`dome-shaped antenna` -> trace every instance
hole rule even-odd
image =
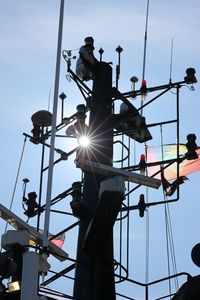
[[[32,115],[31,119],[33,123],[33,125],[44,127],[47,127],[52,125],[52,113],[48,112],[50,111],[43,110],[41,110],[37,112]]]
[[[193,247],[193,248],[191,252],[191,257],[193,262],[196,266],[200,267],[200,243],[199,243],[197,244]]]

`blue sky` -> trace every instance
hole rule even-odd
[[[0,35],[1,45],[0,49],[1,125],[0,129],[1,141],[1,172],[0,187],[1,203],[9,207],[23,142],[22,132],[30,133],[32,126],[30,118],[33,113],[39,110],[48,108],[49,92],[52,105],[58,23],[59,1],[51,0],[9,0],[0,2]],[[119,87],[122,92],[128,91],[131,86],[129,79],[135,74],[141,81],[146,1],[129,0],[119,1],[99,1],[85,0],[80,3],[66,0],[65,7],[63,42],[63,49],[78,49],[86,36],[94,36],[96,55],[98,59],[98,50],[101,46],[105,50],[104,61],[113,61],[113,82],[115,77],[115,67],[117,60],[115,49],[120,44],[123,49]],[[199,62],[200,44],[199,40],[200,16],[200,5],[198,0],[184,1],[177,0],[164,1],[150,0],[147,52],[146,77],[148,86],[152,86],[169,83],[170,48],[172,36],[174,44],[172,81],[182,80],[188,67],[194,67],[198,78],[200,73]],[[198,274],[199,270],[192,262],[190,258],[190,252],[193,246],[199,242],[199,190],[198,186],[200,175],[196,173],[189,176],[189,180],[181,189],[181,197],[180,201],[170,206],[172,224],[173,228],[178,271],[187,271],[193,274]],[[165,246],[164,213],[164,207],[151,208],[149,213],[150,221],[150,264],[149,279],[154,280],[167,275],[166,254]],[[197,133],[197,143],[200,144],[199,127],[199,99],[200,91],[198,82],[193,92],[187,87],[181,88],[180,114],[180,139],[184,144],[187,133]],[[23,162],[12,210],[24,218],[21,206],[22,186],[22,179],[26,177],[30,179],[28,191],[37,190],[39,179],[39,173],[41,149],[37,146],[27,143]],[[136,280],[144,282],[144,274],[145,236],[145,219],[140,219],[134,211],[131,215],[132,234],[130,240],[131,253],[130,270],[130,277]],[[73,181],[79,180],[79,171],[74,168],[73,158],[55,167],[53,195],[56,195],[69,187]],[[66,80],[66,64],[62,59],[60,83],[60,92],[64,91],[67,95],[64,115],[69,116],[74,113],[77,105],[84,102],[80,94],[73,83]],[[170,93],[144,111],[148,123],[174,116],[175,95]],[[54,233],[76,220],[70,218],[56,215],[51,218],[51,226],[50,230]],[[123,284],[118,287],[119,291],[137,299],[143,299],[143,290],[134,288],[129,285]],[[65,249],[71,256],[75,258],[76,229],[70,234],[66,236]],[[175,143],[175,136],[172,126],[164,129],[164,143]],[[56,141],[58,146],[67,152],[75,145],[64,139]],[[153,140],[148,143],[151,146],[160,144],[160,132],[156,130]],[[158,194],[150,192],[149,201],[159,200],[162,194],[159,190]],[[58,206],[64,210],[69,210],[67,199]],[[59,283],[64,293],[71,289],[71,283],[67,281],[66,289]],[[136,161],[144,148],[137,145],[136,150],[137,156]],[[138,203],[137,194],[130,197],[132,204]],[[152,293],[153,297],[163,296],[157,292],[161,289],[156,288]],[[57,271],[65,267],[57,264]],[[136,100],[134,105],[139,106],[140,101]],[[73,54],[78,56],[78,51],[74,50]],[[5,223],[0,220],[1,229]],[[59,108],[58,121],[60,121],[60,106]],[[43,199],[45,199],[45,183]],[[30,222],[34,226],[34,219]],[[76,67],[73,61],[72,68]],[[52,261],[52,267],[56,262]]]

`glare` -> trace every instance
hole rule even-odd
[[[88,136],[80,136],[78,140],[80,146],[84,147],[88,147],[90,143],[90,140]]]

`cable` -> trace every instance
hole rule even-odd
[[[127,214],[127,254],[126,252],[127,256],[127,264],[126,268],[127,270],[127,274],[129,274],[129,245],[130,247],[129,243],[130,227],[130,211],[128,211]],[[127,198],[127,205],[129,208],[130,202],[130,196],[128,193]],[[131,139],[132,138],[128,137],[128,147],[130,150],[131,143]],[[127,187],[128,192],[130,189],[130,183],[128,180]],[[130,153],[129,151],[128,162],[128,166],[130,166]]]
[[[20,157],[19,165],[18,166],[17,173],[14,186],[12,195],[11,200],[11,202],[9,208],[10,212],[12,209],[13,203],[16,191],[17,183],[18,183],[19,175],[20,171],[23,158],[25,147],[27,139],[25,136],[24,141]],[[6,222],[4,233],[6,233],[8,225],[8,222]]]
[[[177,274],[177,270],[176,261],[174,244],[173,239],[173,234],[171,220],[170,214],[169,205],[168,203],[165,203],[165,212],[166,232],[167,250],[168,269],[169,275],[170,277],[170,266],[169,255],[171,252],[171,260],[173,272],[175,274]],[[164,145],[163,140],[163,136],[162,125],[160,126],[161,138],[161,146],[162,156],[162,160],[164,160],[164,148],[163,150]],[[178,278],[174,278],[174,280],[176,289],[177,291],[179,287],[178,282]],[[171,295],[171,283],[169,279],[169,291]],[[165,202],[167,199],[166,195],[165,194],[163,190],[164,200]]]
[[[119,245],[120,243],[119,248],[119,257],[120,267],[120,271],[119,273],[121,277],[121,273],[122,257],[122,248],[123,242],[122,244],[123,235],[123,231],[122,216],[122,212],[120,211],[120,227],[119,231],[120,229],[119,240],[120,238]],[[124,153],[124,149],[122,145],[121,155],[121,167],[123,167],[123,161]],[[124,144],[124,134],[122,134],[122,144],[123,146]]]
[[[149,280],[149,249],[150,239],[149,222],[149,210],[147,210],[146,213],[146,254],[145,271],[145,283],[147,284]],[[146,203],[148,203],[149,195],[149,190],[147,186],[146,188]],[[145,141],[145,152],[146,162],[147,160],[147,145]],[[148,176],[148,172],[146,168],[146,176]]]
[[[170,268],[169,251],[169,235],[168,226],[167,209],[167,205],[165,202],[164,206],[165,222],[165,227],[166,243],[167,259],[168,272],[168,276],[170,276],[171,272],[170,273]],[[162,125],[160,125],[161,144],[161,150],[162,162],[164,159],[164,152],[163,145],[164,147],[163,140],[163,136]],[[169,292],[171,295],[171,282],[169,278]],[[166,200],[166,196],[163,189],[163,193],[164,201]]]

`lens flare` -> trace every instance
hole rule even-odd
[[[90,144],[90,140],[88,136],[80,136],[78,140],[79,145],[83,147],[88,147]]]

